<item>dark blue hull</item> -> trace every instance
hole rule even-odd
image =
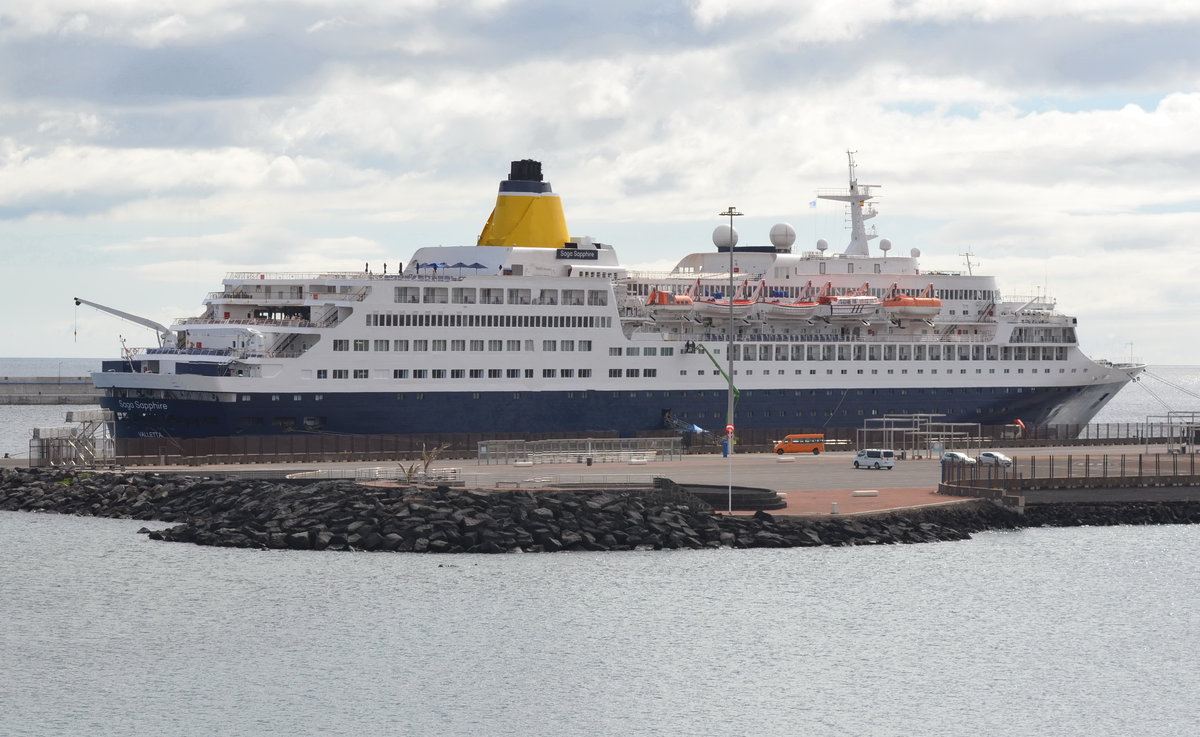
[[[239,395],[240,402],[221,402],[172,399],[133,399],[105,397],[101,405],[117,413],[116,434],[119,438],[158,437],[186,438],[277,435],[297,432],[348,435],[562,433],[582,435],[601,432],[627,436],[666,428],[668,415],[720,434],[725,424],[726,394],[720,390],[697,391],[433,392],[272,395],[262,394]],[[1118,388],[1120,384],[1067,387],[1017,387],[762,390],[742,392],[735,419],[739,430],[833,427],[862,427],[865,420],[891,414],[938,414],[941,421],[995,425],[1011,423],[1018,418],[1034,425],[1054,420],[1056,410],[1071,404],[1073,415],[1091,418]]]

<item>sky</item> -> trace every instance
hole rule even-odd
[[[792,223],[800,251],[824,237],[839,252],[849,238],[840,204],[809,205],[817,192],[847,185],[846,151],[855,151],[860,182],[880,185],[876,227],[899,254],[920,248],[923,268],[995,274],[1005,296],[1050,295],[1063,313],[1078,317],[1081,348],[1094,358],[1200,365],[1196,325],[1200,310],[1200,44],[1200,4],[1191,0],[808,0],[609,0],[600,4],[554,0],[352,0],[299,2],[261,0],[36,0],[0,4],[0,267],[9,315],[0,328],[0,356],[116,357],[122,345],[154,345],[153,332],[72,302],[77,296],[162,322],[199,314],[226,272],[382,269],[430,245],[474,245],[512,159],[537,158],[562,201],[571,233],[611,243],[628,266],[666,270],[689,252],[709,250],[721,210],[738,207],[740,244],[766,244],[773,223]]]

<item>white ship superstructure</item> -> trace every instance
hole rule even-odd
[[[830,253],[822,240],[812,252],[793,252],[794,231],[783,223],[772,229],[770,246],[729,246],[687,255],[668,274],[635,273],[621,266],[612,246],[568,235],[559,199],[542,179],[539,162],[516,161],[477,245],[417,249],[401,273],[233,273],[206,300],[203,314],[159,327],[160,346],[130,350],[124,360],[107,362],[93,380],[108,393],[102,404],[116,412],[118,437],[200,437],[289,433],[387,434],[642,433],[682,422],[718,430],[725,424],[730,303],[733,308],[734,380],[739,390],[738,427],[789,430],[860,426],[868,419],[899,413],[934,414],[954,422],[1084,424],[1143,367],[1092,361],[1079,350],[1074,318],[1060,314],[1049,298],[1005,299],[992,276],[920,269],[917,252],[894,256],[886,239],[872,255],[864,221],[874,216],[872,185],[858,185],[852,162],[849,191],[819,196],[847,203],[852,239],[843,253]]]

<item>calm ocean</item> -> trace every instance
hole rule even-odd
[[[966,542],[863,548],[489,556],[263,552],[153,542],[134,532],[144,523],[0,512],[0,660],[4,665],[0,734],[9,735],[559,735],[984,735],[1193,736],[1196,730],[1200,640],[1200,527],[1084,528],[982,534]]]
[[[142,522],[0,512],[0,735],[493,735],[989,735],[1190,736],[1196,731],[1200,635],[1200,526],[1083,528],[981,534],[966,542],[871,548],[483,556],[436,556],[232,550],[155,542],[135,533]],[[1117,421],[1137,421],[1166,410],[1135,384],[1105,410]],[[1196,368],[1152,368],[1187,392],[1150,384],[1158,397],[1181,396],[1176,409],[1193,409]],[[26,416],[3,406],[0,427],[26,424]]]

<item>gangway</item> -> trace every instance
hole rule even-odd
[[[114,464],[115,450],[113,427],[113,414],[109,409],[72,410],[66,413],[67,427],[34,428],[29,446],[30,466],[89,467]]]

